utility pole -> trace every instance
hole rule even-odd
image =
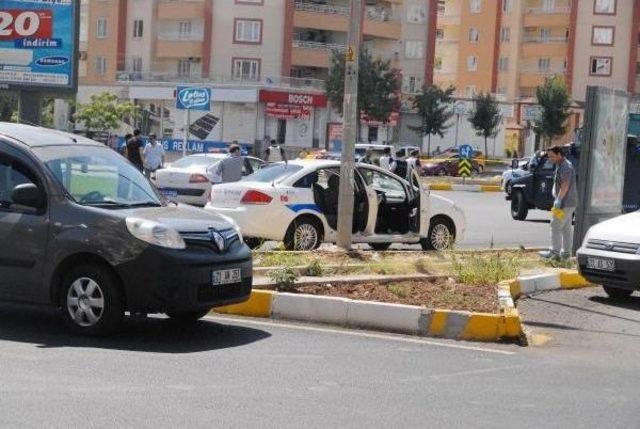
[[[346,53],[345,70],[345,82],[343,112],[343,140],[338,209],[338,228],[337,245],[346,250],[351,250],[352,244],[352,234],[354,199],[355,148],[358,122],[358,81],[362,18],[362,0],[351,0],[350,19],[350,25],[348,33],[348,45]]]

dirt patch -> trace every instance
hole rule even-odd
[[[333,285],[329,284],[302,286],[296,287],[296,292],[317,295],[341,297],[357,300],[424,306],[428,308],[439,308],[455,310],[464,310],[478,312],[496,312],[498,307],[496,286],[490,286],[466,285],[457,283],[451,279],[433,279],[435,280],[396,282],[397,283],[380,284],[368,282],[348,285]]]

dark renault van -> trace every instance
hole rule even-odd
[[[182,322],[194,321],[205,315],[212,307],[245,301],[250,295],[252,284],[252,260],[250,252],[233,221],[202,210],[164,200],[139,171],[116,152],[103,145],[83,137],[36,127],[0,122],[0,300],[58,306],[70,329],[78,333],[97,335],[106,334],[116,329],[126,311],[133,313],[163,313]]]

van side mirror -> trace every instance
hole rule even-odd
[[[511,167],[512,169],[516,169],[518,168],[518,164],[519,164],[517,159],[512,159],[511,163]]]
[[[31,183],[26,183],[18,185],[13,189],[11,197],[14,204],[20,205],[37,209],[41,207],[43,198],[43,192],[35,184]]]

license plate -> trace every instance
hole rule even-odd
[[[161,194],[162,195],[166,197],[177,197],[178,194],[176,190],[160,189],[159,191]]]
[[[237,283],[241,282],[241,269],[230,269],[228,270],[221,270],[212,272],[212,285],[221,285],[228,284]]]
[[[602,271],[614,272],[616,268],[615,267],[615,260],[609,259],[600,258],[592,257],[587,257],[587,268]]]

